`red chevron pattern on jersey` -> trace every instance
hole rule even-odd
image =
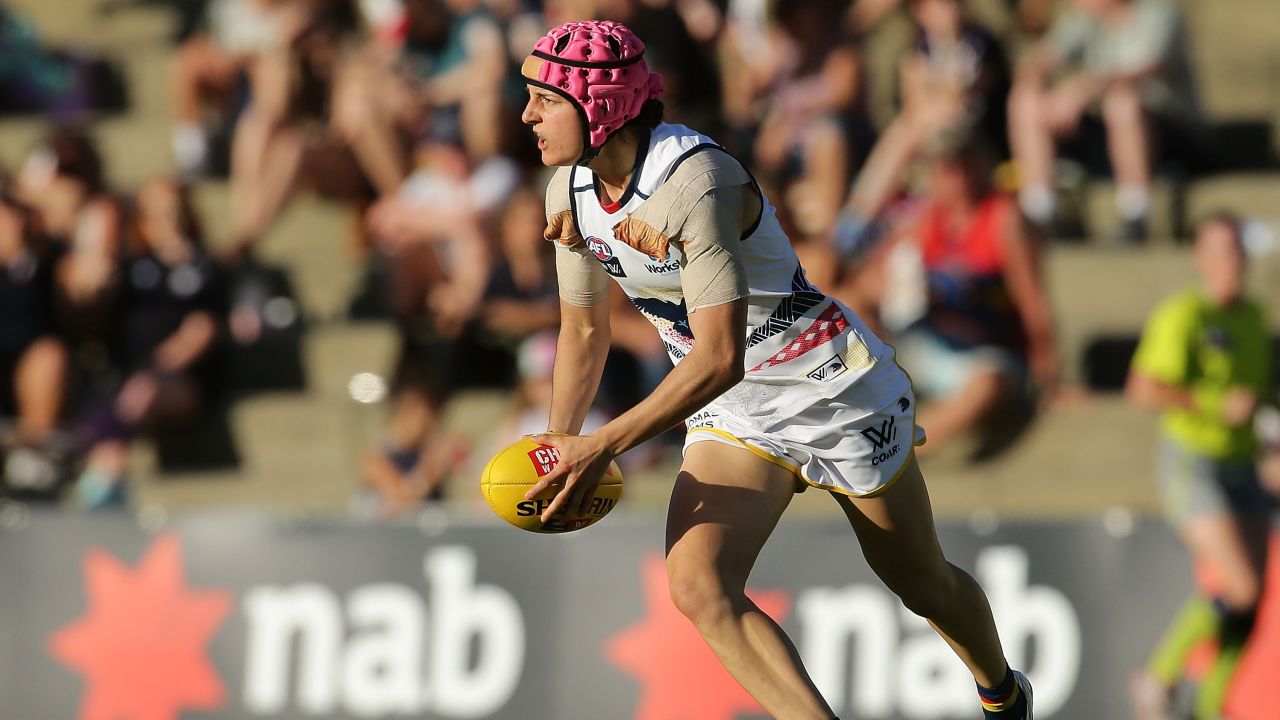
[[[803,333],[785,347],[766,360],[747,371],[754,372],[779,365],[795,359],[826,343],[843,332],[849,327],[849,323],[836,304],[832,303]]]

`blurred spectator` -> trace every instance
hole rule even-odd
[[[1116,204],[1122,223],[1116,234],[1121,241],[1134,242],[1146,239],[1152,168],[1159,138],[1151,132],[1155,129],[1187,139],[1198,122],[1199,113],[1188,45],[1179,11],[1169,0],[1073,0],[1072,10],[1058,20],[1021,66],[1009,101],[1010,143],[1018,163],[1021,184],[1019,203],[1026,216],[1044,229],[1055,223],[1054,170],[1055,141],[1077,133],[1083,115],[1099,108],[1111,166],[1117,185]]]
[[[181,41],[171,60],[170,91],[174,108],[175,124],[172,136],[172,150],[178,172],[187,178],[209,169],[210,136],[233,121],[238,108],[234,106],[241,98],[246,71],[255,55],[270,51],[278,41],[280,33],[278,14],[271,11],[274,0],[209,0],[204,7],[204,30],[190,34]]]
[[[39,230],[50,244],[56,259],[54,299],[56,321],[75,357],[76,372],[101,370],[106,366],[108,345],[113,331],[119,283],[119,260],[122,247],[123,223],[122,203],[106,189],[102,162],[92,139],[82,131],[66,127],[57,129],[26,158],[17,179],[16,194],[33,209]]]
[[[492,440],[494,452],[526,435],[543,433],[547,430],[552,400],[552,375],[557,349],[557,331],[549,330],[528,337],[519,346],[517,354],[517,369],[518,381],[513,402],[506,416],[499,425]],[[587,414],[580,434],[589,433],[603,426],[608,420],[607,416],[595,408],[590,408]]]
[[[340,69],[334,91],[332,116],[334,127],[350,147],[381,197],[394,193],[406,177],[410,157],[407,148],[425,126],[429,110],[432,121],[454,124],[470,157],[482,159],[496,155],[502,142],[501,90],[508,66],[505,44],[497,20],[476,0],[407,0],[401,5],[403,30],[390,42],[378,43],[347,56]]]
[[[0,419],[17,419],[13,429],[0,424],[0,449],[4,453],[3,488],[9,492],[45,495],[55,492],[63,474],[61,464],[68,449],[55,432],[66,403],[68,366],[66,346],[56,337],[52,307],[53,277],[51,258],[34,233],[35,222],[29,211],[0,185],[0,309],[0,415]]]
[[[430,69],[426,90],[433,107],[456,109],[464,146],[469,156],[480,161],[495,155],[500,150],[503,125],[501,95],[504,77],[508,69],[506,47],[500,26],[482,0],[444,0],[451,15],[446,43]]]
[[[272,40],[261,39],[262,47],[249,61],[250,102],[239,118],[233,135],[231,157],[231,253],[243,258],[272,224],[302,179],[325,192],[359,197],[368,193],[363,176],[353,172],[343,147],[333,147],[325,133],[318,130],[329,110],[332,84],[343,43],[357,27],[353,0],[275,0],[267,5],[276,37]]]
[[[536,333],[559,328],[559,300],[554,261],[554,247],[543,238],[543,230],[546,224],[542,196],[528,187],[523,187],[513,195],[503,211],[498,232],[500,259],[492,271],[477,317],[486,335],[518,341]]]
[[[1206,566],[1217,582],[1207,597],[1198,594],[1189,599],[1131,688],[1140,712],[1162,714],[1175,685],[1181,678],[1191,649],[1201,640],[1216,640],[1218,652],[1214,667],[1205,675],[1197,693],[1195,717],[1219,717],[1231,678],[1253,626],[1263,582],[1271,514],[1276,504],[1260,485],[1257,464],[1259,448],[1252,419],[1261,404],[1273,399],[1270,335],[1262,307],[1244,293],[1245,254],[1239,218],[1226,212],[1209,216],[1197,229],[1193,256],[1201,287],[1185,290],[1162,303],[1149,318],[1131,368],[1125,395],[1135,404],[1161,412],[1158,478],[1167,519],[1190,551],[1195,564]]]
[[[442,399],[434,394],[412,393],[398,393],[393,399],[392,415],[380,446],[366,454],[361,470],[362,490],[356,501],[356,511],[363,516],[383,520],[391,520],[406,514],[424,503],[442,500],[449,475],[461,467],[470,454],[470,445],[463,436],[444,429],[441,422]]]
[[[82,49],[70,51],[49,47],[42,43],[35,26],[0,2],[0,115],[9,114],[38,113],[52,115],[63,121],[82,119],[88,112],[123,109],[127,102],[123,77],[114,65]]]
[[[477,169],[472,167],[456,128],[438,121],[416,151],[417,167],[396,193],[378,202],[368,213],[368,224],[381,250],[391,262],[391,310],[402,323],[428,317],[434,336],[455,339],[477,315],[492,264],[486,232],[491,215],[515,188],[519,174],[505,159],[494,158]]]
[[[775,77],[780,74],[782,60],[779,43],[774,41],[767,0],[730,0],[725,14],[724,28],[717,50],[717,59],[721,74],[722,120],[727,126],[724,144],[741,158],[750,157],[750,143],[759,122],[759,109]]]
[[[1008,4],[1012,10],[1015,27],[1022,33],[1033,36],[1040,36],[1048,27],[1054,11],[1055,0],[1009,0]],[[849,5],[848,19],[857,32],[868,32],[883,18],[902,4],[904,0],[855,0]]]
[[[489,384],[509,381],[509,375],[490,348],[480,344],[477,323],[493,263],[486,234],[488,215],[513,188],[513,182],[490,182],[472,168],[458,135],[445,124],[433,124],[433,132],[417,150],[417,167],[397,193],[381,200],[369,211],[368,222],[379,252],[375,259],[386,267],[388,304],[402,340],[395,372],[389,446],[399,453],[439,439],[434,431],[439,414],[453,392],[481,380]],[[379,460],[381,470],[366,469],[366,480],[377,475],[384,487],[401,486],[387,481],[389,465]]]
[[[714,61],[713,37],[719,26],[718,12],[705,0],[597,0],[595,12],[574,19],[589,17],[614,20],[625,24],[639,36],[645,38],[645,58],[652,70],[662,74],[665,85],[663,100],[667,116],[674,121],[705,128],[713,136],[718,135],[723,122],[719,114],[719,70]]]
[[[926,274],[922,314],[894,340],[903,366],[911,375],[922,402],[917,420],[928,431],[930,442],[919,450],[928,452],[975,428],[982,431],[975,457],[990,456],[1024,427],[1036,391],[1045,396],[1056,384],[1058,365],[1054,328],[1042,278],[1039,247],[1025,234],[1014,201],[992,190],[990,156],[977,141],[957,141],[940,151],[932,163],[931,190],[917,222],[902,237],[915,245],[910,254]],[[879,272],[861,287],[872,298],[859,304],[887,309],[906,288],[885,278],[892,271],[890,257],[900,262],[904,255],[887,246],[876,251],[881,264]]]
[[[96,402],[87,414],[82,431],[90,451],[77,489],[80,503],[86,507],[101,507],[121,502],[127,466],[129,440],[139,432],[189,423],[197,418],[213,388],[215,347],[220,334],[220,319],[225,313],[220,276],[204,248],[200,227],[185,187],[169,179],[152,179],[138,189],[120,276],[119,326],[111,351],[122,380],[108,397]]]
[[[902,184],[906,168],[928,142],[946,132],[968,132],[980,138],[990,147],[1004,150],[1007,134],[1005,107],[1009,90],[1009,69],[1003,50],[993,36],[963,15],[960,0],[909,0],[909,4],[917,29],[916,48],[902,61],[900,71],[902,110],[879,137],[854,185],[836,233],[836,246],[846,256],[870,239],[867,230]]]
[[[833,225],[857,166],[874,143],[874,131],[865,107],[861,47],[842,30],[839,3],[834,0],[797,0],[773,6],[772,13],[779,29],[781,73],[775,80],[767,110],[754,145],[754,157],[769,196],[782,199],[779,208],[792,236],[799,244],[812,237],[825,238]]]
[[[49,238],[56,247],[75,249],[88,245],[115,248],[119,243],[121,216],[119,205],[107,190],[101,157],[92,138],[81,129],[63,126],[55,129],[27,155],[17,176],[14,191],[16,196],[35,212],[39,232]]]

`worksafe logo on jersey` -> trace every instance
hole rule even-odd
[[[560,459],[558,449],[547,446],[541,446],[527,453],[539,478],[551,472]]]
[[[648,263],[644,265],[646,271],[652,274],[669,274],[680,270],[680,264],[678,260],[673,259],[665,262],[660,262]]]
[[[609,244],[603,240],[594,236],[588,236],[586,240],[588,250],[594,255],[609,274],[615,277],[626,277],[620,262],[615,256]]]

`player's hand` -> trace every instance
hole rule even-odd
[[[614,458],[613,454],[591,435],[582,436],[558,434],[541,434],[528,437],[536,443],[555,448],[559,454],[559,460],[555,467],[526,493],[525,498],[530,499],[550,486],[563,486],[541,516],[542,523],[547,523],[563,508],[567,517],[581,517],[586,515],[600,481]]]

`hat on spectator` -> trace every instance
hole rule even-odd
[[[584,153],[577,163],[584,164],[591,159],[612,135],[638,116],[646,102],[661,95],[663,87],[662,75],[651,71],[644,57],[644,44],[628,27],[614,21],[584,21],[563,24],[552,29],[538,41],[521,69],[527,83],[563,96],[577,109],[583,125]]]

